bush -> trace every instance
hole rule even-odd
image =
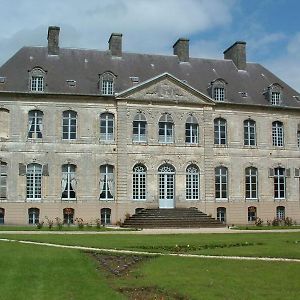
[[[84,222],[82,218],[77,218],[76,217],[75,222],[77,225],[79,229],[83,229],[84,227]]]
[[[293,224],[293,222],[292,218],[288,217],[286,217],[283,221],[285,226],[292,226]]]
[[[96,228],[100,229],[101,227],[101,220],[99,218],[95,220],[96,226]]]
[[[47,224],[48,228],[51,230],[53,227],[53,222],[54,224],[53,220],[50,220],[47,216],[45,217]]]
[[[42,229],[42,228],[44,224],[43,220],[42,222],[37,223],[36,225],[37,229]]]
[[[280,220],[278,218],[274,218],[272,221],[272,226],[279,226],[280,224]]]
[[[61,219],[57,217],[55,218],[56,224],[56,225],[60,231],[63,227],[63,223]]]
[[[261,218],[257,218],[255,221],[255,225],[258,226],[262,226],[263,224],[263,220]]]

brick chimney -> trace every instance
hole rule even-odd
[[[50,26],[48,29],[48,38],[47,36],[48,42],[48,55],[58,55],[59,53],[59,37],[60,27],[54,26]]]
[[[246,70],[246,42],[242,41],[237,41],[231,46],[223,52],[224,56],[224,59],[229,59],[233,61],[236,66],[239,70]]]
[[[179,61],[182,62],[188,62],[189,60],[189,39],[183,38],[179,38],[173,46],[173,54],[178,56]]]
[[[111,51],[111,55],[113,56],[122,57],[122,34],[120,33],[112,33],[110,37],[108,42],[109,44],[109,50]]]

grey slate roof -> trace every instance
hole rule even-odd
[[[180,80],[185,80],[190,86],[209,96],[208,90],[209,84],[217,78],[223,78],[226,82],[227,102],[241,104],[269,105],[268,101],[263,94],[266,88],[273,83],[279,83],[283,88],[283,102],[281,106],[294,107],[300,107],[300,102],[294,96],[300,97],[299,93],[293,89],[269,71],[259,64],[253,63],[247,63],[246,71],[238,70],[231,60],[220,60],[196,58],[190,58],[189,62],[179,63],[177,56],[138,54],[123,52],[121,58],[111,56],[110,51],[87,50],[81,49],[61,48],[58,56],[48,55],[48,47],[23,47],[0,68],[0,77],[6,77],[6,82],[2,91],[23,92],[28,92],[29,80],[29,71],[35,67],[40,67],[47,72],[46,79],[47,84],[46,93],[58,93],[94,95],[99,95],[99,75],[106,71],[111,71],[117,76],[115,91],[119,93],[133,86],[130,77],[137,76],[140,83],[167,72]],[[66,80],[76,80],[76,87],[70,87],[66,84]],[[240,92],[247,92],[248,97],[243,98]]]

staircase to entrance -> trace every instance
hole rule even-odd
[[[200,211],[196,208],[176,208],[172,209],[144,209],[138,212],[125,220],[121,227],[130,228],[202,228],[207,227],[205,228],[225,227],[225,224],[215,219]]]

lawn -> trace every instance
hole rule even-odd
[[[100,248],[110,248],[131,250],[157,252],[179,252],[195,254],[227,255],[271,257],[300,258],[300,232],[294,232],[266,233],[258,232],[256,233],[206,234],[190,234],[156,235],[117,234],[109,235],[90,234],[86,235],[53,234],[23,235],[0,234],[0,238],[20,239],[34,241],[45,242],[68,245],[76,245]]]

